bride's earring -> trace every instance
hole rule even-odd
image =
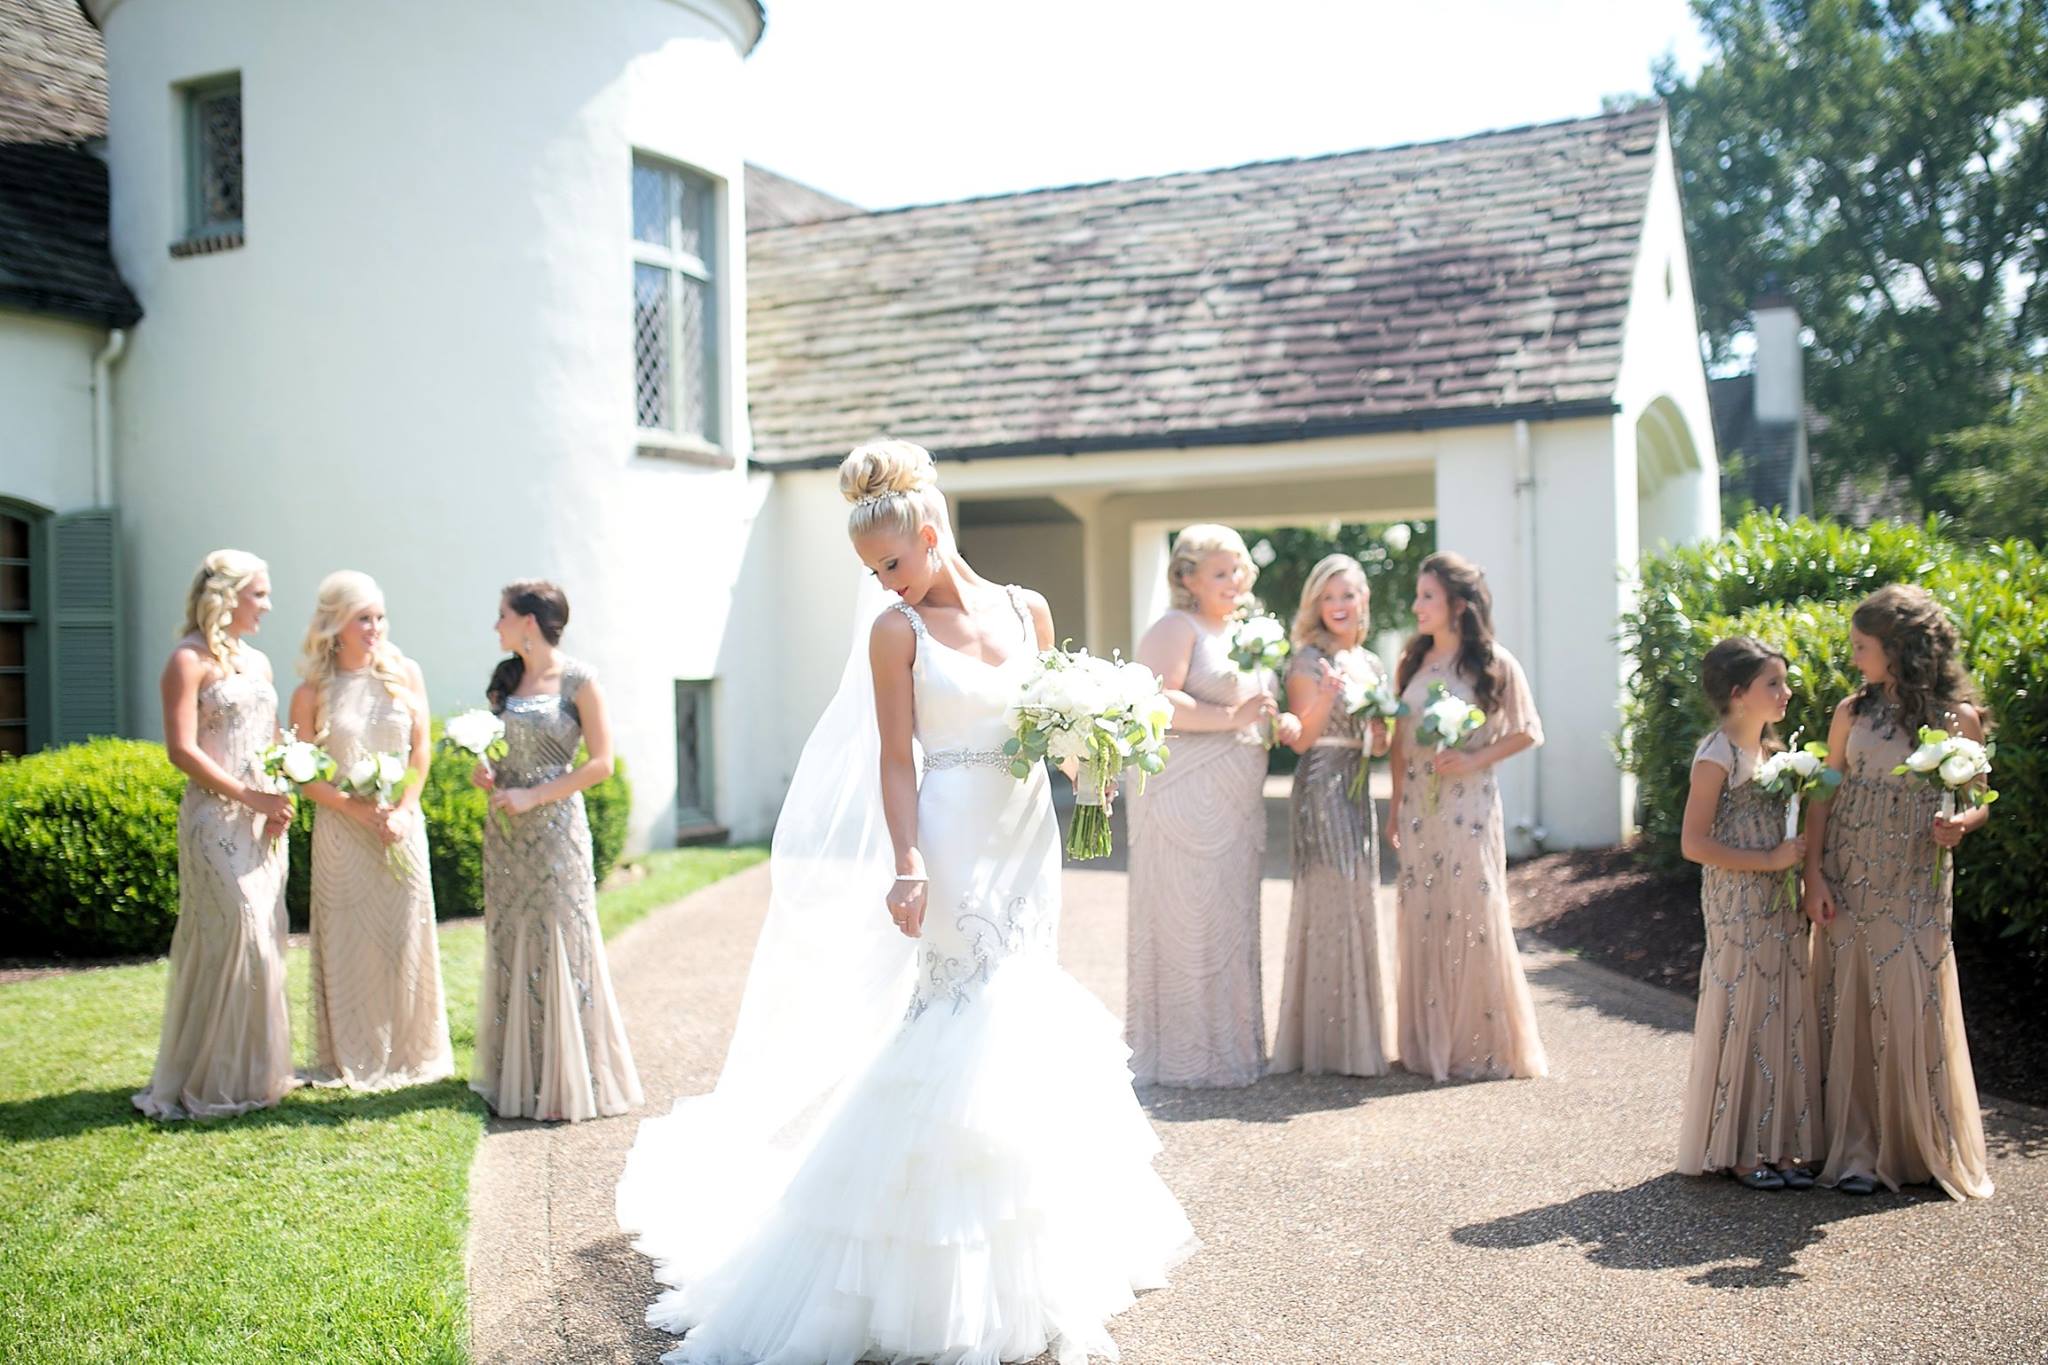
[[[929,547],[927,552],[928,570],[934,573],[938,572],[942,566],[942,559],[935,545]]]

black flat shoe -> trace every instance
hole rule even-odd
[[[1745,1174],[1731,1172],[1738,1183],[1752,1190],[1773,1191],[1784,1190],[1787,1186],[1787,1182],[1779,1172],[1768,1166],[1761,1166]]]
[[[1803,1190],[1811,1188],[1816,1182],[1813,1173],[1803,1166],[1789,1165],[1777,1168],[1786,1188],[1792,1190]]]
[[[1842,1177],[1833,1187],[1840,1193],[1855,1196],[1867,1196],[1875,1193],[1876,1183],[1871,1177],[1859,1174],[1853,1174]]]

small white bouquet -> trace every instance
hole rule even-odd
[[[1243,673],[1253,674],[1276,671],[1283,665],[1291,649],[1287,633],[1281,622],[1269,614],[1253,613],[1243,616],[1232,624],[1227,637],[1227,652],[1234,665]],[[1265,736],[1266,747],[1270,750],[1276,741],[1276,728],[1269,722]]]
[[[417,775],[409,768],[404,755],[388,752],[370,752],[362,755],[347,767],[336,786],[348,795],[370,801],[380,809],[393,806],[400,795],[417,781]],[[413,864],[403,841],[387,846],[385,859],[395,878],[405,880],[413,874]]]
[[[1276,670],[1285,662],[1290,650],[1286,630],[1277,619],[1267,614],[1250,614],[1238,620],[1231,626],[1228,637],[1229,656],[1240,671],[1251,673],[1261,670]]]
[[[1783,837],[1787,840],[1797,837],[1800,828],[1802,800],[1825,801],[1833,797],[1843,780],[1842,773],[1828,765],[1829,749],[1819,740],[1799,746],[1799,732],[1795,732],[1788,748],[1765,758],[1751,775],[1751,782],[1766,793],[1787,798]],[[1784,882],[1788,903],[1797,905],[1797,868],[1785,871]]]
[[[1431,683],[1415,732],[1416,743],[1436,749],[1439,754],[1458,747],[1487,723],[1486,712],[1451,691],[1443,682]],[[1433,813],[1439,800],[1440,780],[1433,767],[1429,775],[1427,794],[1428,809]]]
[[[507,754],[506,727],[501,717],[484,708],[474,708],[448,720],[444,726],[442,743],[445,747],[469,754],[495,779],[494,763]],[[508,818],[501,809],[495,813],[502,833],[509,827]]]
[[[1999,793],[1980,783],[1991,771],[1995,747],[1941,729],[1922,727],[1918,732],[1919,746],[1893,771],[1895,775],[1914,775],[1936,784],[1940,790],[1940,814],[1953,820],[1958,810],[1958,792],[1963,793],[1972,808],[1988,805],[1995,801]],[[1937,846],[1933,883],[1937,889],[1946,864],[1947,850]]]
[[[1077,762],[1076,806],[1067,848],[1075,859],[1103,858],[1112,850],[1106,795],[1118,773],[1135,767],[1141,789],[1145,778],[1162,770],[1169,755],[1164,739],[1173,711],[1152,671],[1136,663],[1090,656],[1085,650],[1042,652],[1035,672],[1022,684],[1004,719],[1013,736],[1002,746],[1014,777],[1025,778],[1042,758]]]
[[[1370,686],[1346,676],[1340,702],[1347,713],[1361,718],[1366,721],[1379,720],[1391,723],[1408,714],[1410,708],[1395,692],[1391,680],[1382,675]],[[1370,754],[1369,748],[1362,754],[1358,771],[1349,787],[1349,797],[1355,801],[1362,793],[1366,785]]]
[[[309,741],[299,739],[294,729],[288,728],[284,731],[284,740],[265,749],[260,757],[262,771],[274,779],[282,779],[296,788],[317,781],[332,781],[337,771],[335,760],[321,748]]]

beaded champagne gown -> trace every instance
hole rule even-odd
[[[1993,1194],[1976,1085],[1965,1034],[1951,933],[1953,859],[1937,879],[1933,823],[1940,795],[1928,781],[1892,773],[1916,744],[1891,703],[1880,696],[1853,720],[1847,745],[1845,779],[1833,801],[1824,836],[1822,871],[1838,907],[1835,920],[1814,930],[1822,1047],[1827,1058],[1824,1087],[1826,1154],[1822,1183],[1860,1174],[1891,1187],[1933,1181],[1956,1200]]]
[[[486,817],[483,848],[486,950],[472,1086],[500,1116],[573,1121],[623,1113],[644,1098],[612,986],[597,916],[592,843],[581,792],[518,815]],[[565,659],[558,694],[508,697],[503,707],[508,754],[496,765],[495,782],[502,789],[538,786],[571,770],[583,735],[575,696],[591,675],[580,662]]]
[[[454,1073],[444,1005],[427,840],[422,816],[413,808],[398,869],[375,833],[339,812],[321,808],[314,815],[310,909],[312,996],[316,1051],[315,1082],[365,1089],[385,1089],[442,1080]],[[409,754],[413,714],[369,668],[337,673],[324,684],[325,747],[343,771],[367,753]]]
[[[1377,904],[1378,872],[1377,821],[1369,783],[1358,781],[1369,762],[1370,722],[1334,704],[1321,736],[1300,759],[1292,788],[1293,890],[1273,1071],[1377,1076],[1388,1070],[1388,989]],[[1378,660],[1360,648],[1330,656],[1310,645],[1295,652],[1289,671],[1312,677],[1324,659],[1349,681],[1364,687],[1376,687],[1384,675]]]
[[[148,1087],[132,1098],[138,1110],[159,1119],[232,1115],[274,1104],[294,1084],[285,982],[287,838],[272,838],[255,812],[190,780],[184,791],[178,813],[179,912],[170,950],[170,975],[157,1061]],[[205,684],[197,696],[197,744],[224,770],[250,786],[273,788],[261,770],[261,755],[277,735],[277,698],[269,679],[238,672]]]
[[[929,877],[927,907],[904,1015],[863,1069],[850,1079],[780,1195],[736,1252],[694,1280],[673,1269],[702,1234],[703,1210],[674,1196],[670,1119],[644,1122],[619,1187],[620,1217],[674,1285],[647,1313],[651,1324],[689,1335],[664,1361],[844,1365],[867,1360],[985,1365],[1054,1353],[1063,1364],[1117,1353],[1105,1324],[1192,1246],[1191,1228],[1150,1164],[1159,1144],[1133,1094],[1115,1019],[1056,963],[1061,896],[1059,831],[1042,765],[1020,782],[1009,773],[1004,715],[1035,654],[1035,628],[1012,588],[1023,635],[999,666],[933,640],[911,606],[897,604],[915,629],[914,731],[925,756],[917,803],[917,842]]]
[[[1805,918],[1780,872],[1742,871],[1706,866],[1700,888],[1705,941],[1687,1087],[1682,1108],[1677,1169],[1684,1174],[1814,1162],[1819,1158],[1821,1065]],[[1761,791],[1751,780],[1757,756],[1741,750],[1718,728],[1699,743],[1693,761],[1717,766],[1726,773],[1710,836],[1726,847],[1757,852],[1774,848],[1784,839],[1786,798]]]
[[[1398,722],[1403,769],[1399,858],[1400,954],[1398,1055],[1404,1068],[1437,1080],[1542,1076],[1548,1071],[1531,997],[1514,940],[1507,895],[1505,829],[1496,765],[1474,774],[1432,784],[1429,765],[1435,751],[1418,746],[1414,735],[1432,683],[1442,682],[1454,694],[1476,702],[1476,684],[1456,671],[1454,660],[1422,664],[1401,694],[1411,711]],[[1477,750],[1513,734],[1528,734],[1541,744],[1542,727],[1518,660],[1498,645],[1494,647],[1505,677],[1482,728],[1462,747]]]
[[[1263,789],[1268,755],[1259,726],[1220,732],[1174,732],[1168,737],[1171,758],[1164,771],[1127,796],[1129,833],[1126,1029],[1138,1082],[1191,1087],[1237,1087],[1255,1082],[1264,1068],[1264,1022],[1261,991],[1260,880],[1267,833]],[[1261,675],[1239,671],[1228,655],[1227,632],[1209,628],[1189,613],[1181,613],[1193,624],[1197,638],[1181,689],[1200,702],[1235,708],[1262,687]]]

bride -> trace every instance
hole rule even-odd
[[[1149,1165],[1159,1145],[1133,1094],[1118,1022],[1055,963],[1061,849],[1045,771],[1014,779],[1002,754],[1005,711],[1037,652],[1056,638],[1042,597],[981,579],[957,552],[929,453],[904,441],[878,441],[854,449],[839,470],[854,548],[890,601],[871,591],[840,689],[807,743],[774,836],[772,899],[719,1085],[641,1126],[618,1189],[618,1217],[668,1285],[647,1320],[687,1338],[663,1360],[726,1364],[884,1361],[987,1365],[1053,1353],[1065,1365],[1117,1354],[1105,1324],[1195,1245],[1186,1217]]]

